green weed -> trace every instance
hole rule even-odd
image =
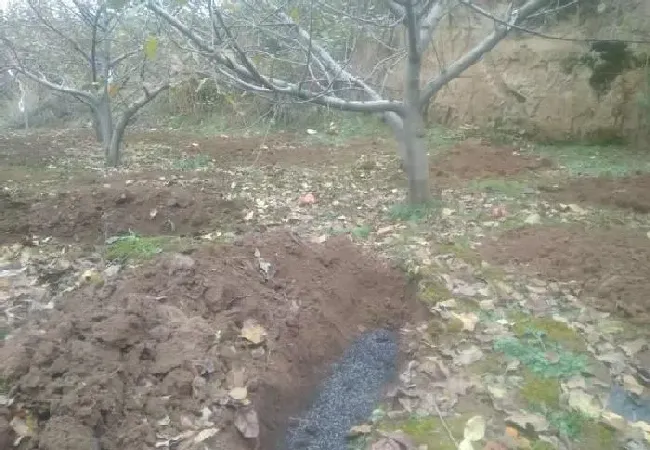
[[[116,260],[120,261],[133,260],[144,260],[149,259],[166,250],[181,249],[185,246],[187,246],[187,242],[181,238],[169,236],[139,236],[135,234],[118,237],[107,246],[104,256],[108,260]]]
[[[611,145],[607,146],[601,145],[594,145],[575,144],[571,145],[543,145],[537,146],[536,151],[557,161],[569,171],[571,175],[598,176],[626,176],[640,171],[645,172],[650,172],[650,157],[647,153],[643,153],[621,146]]]

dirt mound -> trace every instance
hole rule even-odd
[[[291,414],[295,414],[309,399],[309,393],[324,375],[328,365],[341,354],[344,347],[364,329],[378,327],[397,328],[419,312],[417,302],[403,274],[361,250],[344,237],[335,238],[320,246],[308,246],[289,233],[277,232],[247,237],[235,245],[202,248],[189,255],[179,254],[164,256],[123,279],[94,290],[89,287],[70,296],[53,311],[50,319],[7,341],[0,351],[4,379],[14,386],[16,401],[12,415],[33,411],[39,432],[31,444],[43,449],[100,448],[104,450],[153,448],[156,443],[168,443],[173,448],[202,448],[201,439],[212,434],[210,448],[238,449],[255,448],[256,442],[244,442],[232,424],[253,407],[261,424],[260,449],[271,450]],[[243,338],[244,333],[253,341],[263,328],[267,338],[258,346]],[[241,389],[246,386],[252,405],[244,406],[246,392]]]
[[[650,241],[645,235],[623,229],[589,230],[579,227],[537,227],[508,231],[496,240],[487,239],[479,251],[490,262],[497,264],[509,264],[524,266],[541,278],[565,281],[575,280],[581,283],[587,298],[592,297],[596,307],[631,319],[638,322],[646,322],[650,317]]]
[[[433,158],[431,164],[431,173],[434,178],[441,181],[448,180],[458,180],[465,181],[475,179],[508,177],[529,171],[533,171],[552,167],[552,162],[545,158],[538,158],[520,154],[517,148],[511,147],[498,147],[488,145],[477,139],[469,139],[459,144],[452,149]]]
[[[145,235],[196,235],[214,228],[233,228],[242,221],[242,207],[234,202],[223,199],[220,190],[210,185],[193,188],[179,184],[149,182],[143,185],[101,187],[102,185],[60,193],[30,201],[13,202],[8,210],[13,213],[0,217],[0,244],[17,240],[26,235],[51,236],[64,240],[69,239],[84,242],[102,242],[108,237],[123,233],[134,232]]]
[[[636,176],[623,178],[602,177],[584,178],[577,179],[560,186],[558,190],[547,191],[546,195],[556,201],[564,203],[587,203],[628,209],[645,214],[650,213],[650,173]]]

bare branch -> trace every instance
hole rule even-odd
[[[479,60],[487,52],[493,49],[501,40],[505,38],[510,30],[509,24],[515,25],[523,21],[530,15],[548,3],[548,0],[529,0],[518,9],[512,11],[509,17],[503,21],[506,25],[502,23],[495,24],[495,29],[487,36],[469,51],[446,68],[436,77],[428,82],[424,88],[421,100],[421,106],[423,107],[427,105],[432,97],[444,86],[450,81],[457,77],[464,71]],[[474,6],[465,0],[457,0],[462,4],[469,6]]]

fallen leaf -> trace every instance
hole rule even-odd
[[[243,324],[241,331],[241,335],[243,338],[256,345],[258,345],[264,342],[267,333],[264,327],[259,324],[258,322],[253,319],[246,319]]]
[[[33,431],[28,425],[26,421],[16,416],[11,420],[10,425],[18,437],[21,438],[25,437],[32,436]]]
[[[455,359],[455,363],[462,365],[469,365],[473,363],[482,359],[484,355],[482,351],[476,346],[471,346],[471,347],[461,350]]]
[[[581,412],[590,417],[598,417],[603,409],[597,404],[597,400],[592,395],[588,394],[580,389],[574,389],[569,392],[568,403],[570,407]]]
[[[354,426],[349,429],[348,435],[351,437],[358,437],[358,436],[370,434],[372,431],[372,426],[368,424],[364,424],[362,425]]]
[[[234,387],[229,393],[229,395],[232,399],[240,401],[245,400],[247,397],[248,392],[246,387]]]
[[[524,412],[512,414],[506,418],[506,423],[512,424],[520,429],[524,431],[531,427],[533,431],[539,432],[543,432],[548,430],[549,426],[547,419],[543,416]]]
[[[474,331],[476,325],[479,321],[478,315],[472,312],[466,313],[457,313],[453,312],[453,317],[457,319],[462,322],[463,326],[463,330],[470,331]]]
[[[474,448],[471,440],[467,439],[463,439],[459,444],[458,446],[458,450],[474,450]]]
[[[478,441],[484,438],[486,427],[486,422],[484,417],[477,415],[469,419],[466,424],[464,430],[464,439],[472,441]]]
[[[392,440],[400,444],[402,450],[407,450],[416,449],[415,444],[411,438],[403,432],[399,430],[391,432],[386,432],[380,431],[379,434],[384,437]]]
[[[256,410],[250,407],[249,409],[237,411],[234,421],[235,426],[245,438],[252,439],[258,437],[260,429],[258,416]]]
[[[312,193],[311,193],[312,192],[299,196],[299,205],[304,206],[308,205],[312,205],[316,202],[315,197]]]
[[[640,396],[643,395],[644,387],[640,385],[634,376],[628,374],[624,374],[622,380],[623,378],[623,384],[626,390]]]
[[[519,437],[519,431],[514,427],[506,426],[505,430],[505,434],[510,437],[515,439]]]
[[[196,443],[200,443],[212,437],[217,434],[219,430],[216,428],[209,428],[201,431],[195,436],[194,441]]]

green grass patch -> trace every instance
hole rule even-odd
[[[546,339],[543,333],[532,333],[521,338],[511,337],[502,338],[495,340],[493,347],[496,352],[502,353],[510,358],[519,360],[529,370],[536,375],[547,378],[567,378],[581,373],[587,365],[587,359],[584,355],[580,355],[566,350],[559,345]]]
[[[530,182],[524,180],[512,179],[488,178],[490,179],[473,180],[468,183],[468,188],[473,191],[484,192],[499,197],[518,197],[528,193],[533,193],[535,192]]]
[[[191,245],[188,239],[172,236],[139,236],[135,234],[120,236],[107,245],[104,256],[107,260],[112,260],[123,261],[132,260],[136,261],[149,259],[165,251],[181,251],[189,249]]]
[[[600,145],[567,144],[563,145],[536,145],[536,152],[553,159],[563,166],[573,175],[598,176],[602,175],[615,176],[624,176],[632,174],[638,171],[650,172],[650,154],[637,151],[618,145]]]
[[[173,162],[173,168],[180,170],[194,170],[207,167],[211,161],[210,157],[206,155],[199,154],[191,157],[182,158]]]
[[[421,417],[413,417],[403,420],[382,423],[380,429],[388,431],[393,431],[400,430],[409,436],[417,446],[428,446],[429,449],[444,450],[456,450],[456,446],[450,438],[441,418],[437,416],[425,416]],[[472,415],[462,415],[454,417],[446,417],[445,421],[452,435],[458,440],[462,440],[465,424]]]
[[[523,338],[528,335],[533,336],[541,333],[543,338],[573,351],[586,351],[586,344],[580,335],[566,324],[548,317],[533,317],[520,312],[511,312],[508,318],[514,322],[513,331],[517,337]]]
[[[439,203],[432,201],[425,204],[413,205],[406,202],[401,202],[392,206],[389,211],[389,216],[392,220],[399,221],[419,222],[428,219],[434,215],[439,208]]]
[[[548,378],[542,377],[526,369],[524,376],[524,381],[519,393],[529,406],[538,405],[546,408],[559,409],[560,397],[560,387],[559,380],[555,378]]]

